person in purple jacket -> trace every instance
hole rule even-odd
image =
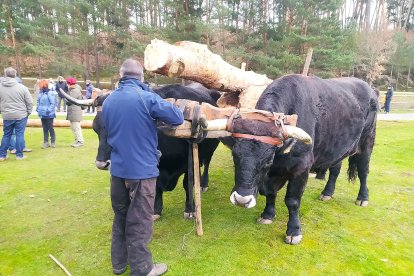
[[[147,245],[151,240],[153,232],[153,210],[156,186],[156,179],[159,174],[158,166],[159,154],[157,147],[158,140],[157,135],[157,120],[175,126],[183,124],[183,115],[181,110],[151,91],[149,87],[143,83],[143,69],[140,63],[133,59],[126,59],[121,66],[119,86],[104,102],[102,110],[103,121],[108,134],[107,141],[112,148],[110,173],[111,177],[111,199],[114,216],[112,232],[111,257],[114,274],[121,274],[125,272],[129,262],[131,275],[161,275],[167,271],[167,264],[155,264],[152,259],[152,255]]]

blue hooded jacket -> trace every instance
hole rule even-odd
[[[50,90],[46,88],[47,89],[42,89],[39,93],[37,97],[37,102],[36,111],[38,112],[38,116],[41,118],[55,118],[55,104],[56,102],[54,93],[50,92]]]
[[[107,141],[112,148],[111,157],[111,175],[127,179],[146,179],[159,176],[157,147],[158,143],[157,130],[157,121],[161,121],[173,125],[179,125],[183,123],[183,114],[179,109],[153,92],[144,84],[137,79],[132,77],[124,77],[119,81],[119,86],[104,102],[102,112],[104,124],[108,134]]]

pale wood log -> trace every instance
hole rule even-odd
[[[27,126],[28,127],[42,127],[41,120],[39,119],[28,119]],[[70,122],[66,120],[54,120],[53,125],[55,127],[70,127]],[[93,121],[89,120],[86,120],[81,122],[81,127],[84,128],[92,128]],[[3,120],[1,118],[0,120],[0,126],[4,125],[3,124]]]
[[[194,143],[192,145],[193,153],[194,183],[194,189],[195,207],[196,215],[195,213],[196,225],[196,232],[197,236],[202,236],[203,234],[202,220],[201,211],[201,205],[200,176],[199,165],[198,148],[198,144]]]
[[[303,76],[307,76],[308,74],[309,69],[313,53],[313,48],[310,47],[308,50],[307,55],[304,66],[302,73]]]
[[[223,60],[220,56],[209,51],[206,45],[188,41],[184,41],[178,42],[173,45],[167,43],[161,40],[153,39],[145,50],[144,66],[146,70],[158,73],[172,77],[178,77],[198,82],[209,88],[219,90],[219,91],[240,93],[240,100],[238,99],[239,95],[236,94],[234,101],[229,101],[224,98],[218,102],[220,107],[232,106],[254,108],[258,98],[264,90],[272,81],[265,75],[258,74],[252,71],[245,71],[229,64]]]

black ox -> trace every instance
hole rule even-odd
[[[163,208],[163,192],[167,191],[171,191],[176,187],[179,177],[184,173],[183,186],[186,192],[186,199],[184,217],[188,219],[194,217],[194,204],[192,200],[192,196],[189,192],[188,179],[187,173],[188,169],[188,160],[189,144],[188,140],[169,137],[158,131],[158,147],[162,154],[159,165],[159,174],[156,185],[156,195],[154,205],[154,219],[160,218]],[[216,102],[220,95],[216,90],[209,90],[197,84],[192,84],[191,87],[176,85],[168,85],[154,90],[160,97],[165,98],[187,99],[188,100],[208,103],[212,105],[217,106]],[[110,162],[111,147],[107,143],[107,133],[101,119],[101,108],[105,99],[109,94],[98,95],[93,104],[98,107],[97,113],[93,121],[93,128],[99,138],[99,143],[98,152],[96,158],[96,166],[100,169],[108,169]],[[201,176],[200,183],[203,191],[207,191],[209,179],[208,174],[210,162],[214,152],[219,143],[218,139],[206,139],[199,144],[199,160],[200,166],[205,166]]]
[[[278,191],[288,182],[285,201],[289,214],[285,242],[291,244],[297,244],[302,240],[302,234],[299,213],[301,198],[311,170],[322,171],[330,168],[334,171],[324,190],[323,195],[331,196],[334,191],[336,178],[339,173],[341,161],[349,156],[348,178],[353,181],[357,175],[360,181],[360,188],[356,203],[362,206],[368,205],[368,195],[367,180],[370,158],[374,144],[376,129],[376,116],[378,108],[377,96],[371,87],[363,81],[353,78],[346,78],[325,80],[314,77],[308,77],[297,75],[290,75],[278,79],[268,86],[259,99],[256,106],[257,109],[287,114],[298,114],[297,126],[305,131],[311,136],[313,143],[309,145],[299,141],[287,140],[282,147],[277,147],[250,139],[236,138],[232,151],[235,167],[235,186],[229,200],[234,204],[248,208],[255,206],[258,192],[266,197],[266,206],[258,221],[265,224],[271,223],[275,216],[275,200]],[[261,135],[269,135],[268,130],[259,126],[250,134]]]

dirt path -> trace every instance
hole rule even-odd
[[[384,121],[407,121],[414,120],[414,113],[390,113],[386,114],[382,113],[378,113],[377,120]]]

